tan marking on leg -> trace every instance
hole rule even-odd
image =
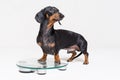
[[[49,43],[48,46],[50,47],[54,47],[55,45],[55,43]]]
[[[40,42],[36,43],[40,46],[42,46],[42,43]]]
[[[72,56],[66,61],[71,62],[72,62],[72,61],[76,54],[75,50],[73,53],[72,51]]]
[[[47,57],[47,54],[45,52],[42,57],[43,58],[41,58],[37,61],[40,61],[45,62]]]
[[[83,64],[89,64],[88,59],[88,55],[86,54],[84,54],[85,59]]]
[[[58,54],[56,54],[54,55],[55,63],[59,63],[60,65],[60,59]]]

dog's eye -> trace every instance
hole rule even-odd
[[[49,12],[50,13],[46,13],[50,16],[53,14]]]
[[[48,16],[49,14],[50,16],[54,14],[55,12],[52,10],[48,12]]]

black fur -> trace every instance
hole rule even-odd
[[[58,54],[61,49],[67,49],[69,53],[70,52],[72,51],[70,50],[75,51],[81,51],[81,53],[86,54],[88,55],[87,50],[87,42],[82,35],[79,34],[71,31],[59,29],[60,30],[56,30],[55,31],[54,26],[53,24],[52,26],[48,31],[47,26],[49,22],[49,20],[46,16],[46,15],[51,16],[56,13],[59,13],[59,19],[55,21],[59,21],[63,19],[64,15],[60,13],[58,9],[54,7],[49,6],[43,9],[39,12],[36,14],[35,18],[38,23],[40,23],[40,30],[37,37],[37,43],[41,42],[40,43],[42,44],[41,47],[44,53],[49,54]],[[54,43],[56,45],[52,47],[48,46],[49,42],[50,43]],[[73,59],[81,55],[81,54],[78,55],[73,58]]]

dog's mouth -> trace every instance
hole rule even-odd
[[[56,22],[58,21],[58,22],[61,26],[61,22],[60,22],[64,17],[64,15],[62,13],[58,12],[56,13],[54,13],[50,18],[50,20],[52,20]]]
[[[61,25],[61,22],[59,22],[63,19],[55,19],[53,20],[57,22],[57,20],[60,25]]]
[[[59,15],[59,19],[56,19],[56,22],[57,20],[60,25],[61,25],[61,22],[60,22],[64,17],[64,15],[60,13]]]

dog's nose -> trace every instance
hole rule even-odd
[[[61,12],[60,14],[60,18],[64,18],[64,16]]]

